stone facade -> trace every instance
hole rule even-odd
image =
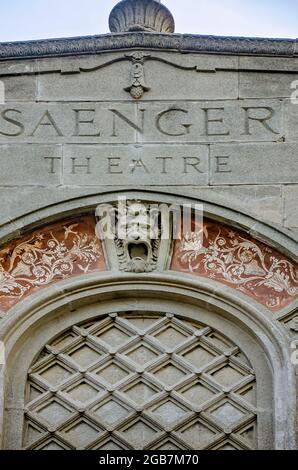
[[[170,12],[155,0],[123,0],[110,15],[111,35],[81,38],[0,44],[0,77],[5,93],[0,109],[0,338],[4,353],[0,373],[0,446],[5,449],[190,449],[297,449],[297,395],[295,370],[298,308],[298,213],[297,100],[298,60],[296,40],[287,40],[209,37],[173,34],[174,22]],[[172,233],[165,241],[159,231],[154,242],[146,238],[146,213],[150,204],[199,206],[205,218],[199,229],[176,241]],[[100,203],[115,206],[120,196],[127,199],[132,231],[124,242],[98,239],[96,209]],[[134,10],[124,23],[118,17],[123,9],[138,4],[147,8]],[[116,385],[110,382],[112,372],[119,375]],[[139,431],[145,438],[138,442]]]

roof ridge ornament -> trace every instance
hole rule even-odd
[[[175,27],[174,19],[170,11],[162,4],[160,0],[121,0],[113,9],[110,14],[109,21],[109,25],[111,33],[134,32],[151,32],[174,33]]]

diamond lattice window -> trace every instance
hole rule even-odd
[[[161,450],[194,449],[256,449],[256,390],[255,375],[248,360],[239,348],[223,335],[207,326],[183,320],[171,314],[114,314],[77,326],[47,344],[29,371],[26,389],[26,403],[24,433],[24,448],[40,450],[95,449],[100,450],[147,449]]]

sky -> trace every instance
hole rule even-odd
[[[170,9],[175,19],[177,33],[184,33],[238,36],[294,38],[298,37],[298,0],[162,0],[164,4]],[[0,42],[50,38],[82,36],[108,33],[108,17],[111,10],[118,1],[114,0],[0,0]]]

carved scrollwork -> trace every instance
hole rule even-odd
[[[140,51],[136,51],[132,53],[126,54],[122,56],[93,67],[80,67],[75,71],[84,72],[94,72],[119,62],[127,61],[131,62],[130,78],[130,82],[128,86],[123,89],[128,92],[129,92],[134,99],[140,99],[143,95],[143,94],[151,89],[146,83],[144,65],[146,61],[156,61],[175,68],[186,71],[205,72],[215,73],[217,68],[210,66],[206,67],[205,64],[184,65],[164,58]]]
[[[276,251],[243,233],[235,231],[224,225],[217,225],[210,221],[206,221],[200,228],[198,224],[196,232],[186,233],[176,244],[173,257],[172,269],[187,272],[206,277],[225,283],[253,297],[272,311],[278,311],[295,301],[298,297],[298,275],[297,264],[286,258]]]
[[[105,270],[105,263],[100,243],[94,233],[94,219],[88,215],[77,219],[67,220],[61,224],[57,223],[36,231],[22,239],[14,241],[0,250],[0,318],[1,310],[6,311],[25,297],[42,288],[61,280],[99,270]]]

